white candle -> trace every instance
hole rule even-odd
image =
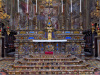
[[[19,0],[17,0],[18,4],[18,14],[19,12]]]
[[[80,12],[82,12],[81,7],[81,0],[80,1]]]
[[[37,12],[37,0],[36,1],[36,14]]]
[[[72,11],[72,0],[71,1],[71,13]]]
[[[27,0],[27,14],[28,12],[28,8],[29,0]]]
[[[62,14],[63,12],[63,0],[62,1]]]

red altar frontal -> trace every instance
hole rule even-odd
[[[45,54],[53,54],[53,52],[51,51],[45,51]]]

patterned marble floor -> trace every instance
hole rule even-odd
[[[1,61],[0,62],[0,72],[1,70],[1,69],[6,68],[8,68],[9,64],[12,64],[13,62],[13,60],[3,60]]]
[[[98,68],[100,72],[100,61],[93,59],[95,60],[87,60],[88,63]]]

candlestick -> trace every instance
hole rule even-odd
[[[81,0],[80,1],[80,12],[82,12],[81,9]]]
[[[63,12],[63,0],[62,1],[62,14]]]
[[[27,14],[28,12],[28,8],[29,0],[27,0]]]
[[[71,1],[71,13],[72,11],[72,0]]]
[[[19,0],[17,0],[18,4],[18,14],[19,12]]]
[[[36,14],[37,12],[37,0],[36,1]]]

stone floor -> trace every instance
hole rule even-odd
[[[9,64],[15,63],[13,62],[15,61],[10,59],[9,61],[9,57],[7,60],[7,58],[3,60],[0,60],[0,71],[4,68],[8,68]]]

